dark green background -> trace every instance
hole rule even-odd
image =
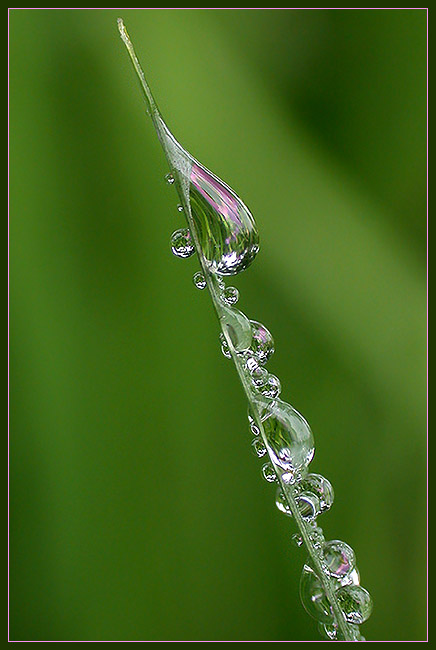
[[[362,632],[371,640],[424,640],[426,611],[425,411],[426,321],[425,310],[426,12],[422,10],[380,11],[12,10],[10,17],[11,259],[11,636],[12,640],[317,640],[316,624],[303,612],[297,586],[305,553],[289,544],[293,525],[274,508],[273,489],[260,478],[260,462],[251,455],[244,398],[234,370],[219,351],[217,326],[207,294],[195,290],[190,279],[199,264],[174,258],[169,251],[169,234],[181,224],[173,189],[162,182],[167,169],[116,26],[116,16],[123,15],[167,122],[185,147],[236,190],[250,207],[260,228],[262,247],[254,265],[234,282],[241,291],[240,308],[272,329],[278,350],[269,368],[282,379],[283,394],[311,423],[318,446],[312,468],[329,477],[337,492],[334,506],[321,522],[329,538],[342,538],[355,548],[363,584],[374,596],[374,613]]]

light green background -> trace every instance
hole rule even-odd
[[[207,294],[195,291],[190,278],[199,265],[170,256],[169,234],[181,224],[173,189],[163,183],[166,166],[115,23],[121,13],[135,43],[164,116],[184,147],[236,190],[254,213],[261,233],[261,250],[252,268],[234,280],[241,292],[241,309],[273,330],[277,352],[269,368],[282,379],[283,395],[310,421],[318,445],[312,467],[335,485],[336,503],[320,522],[329,538],[342,538],[355,548],[363,584],[374,596],[374,613],[362,631],[369,640],[424,640],[426,613],[426,441],[425,182],[426,154],[426,11],[12,10],[10,15],[11,261],[11,636],[12,640],[318,640],[316,626],[299,603],[298,582],[305,553],[289,544],[293,526],[273,505],[273,488],[260,479],[260,462],[251,455],[244,399],[235,372],[219,351],[217,326]]]

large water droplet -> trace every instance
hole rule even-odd
[[[259,236],[251,213],[234,191],[197,161],[179,144],[166,125],[158,108],[127,33],[121,21],[120,32],[140,80],[148,112],[152,117],[154,126],[171,168],[171,173],[165,178],[169,184],[175,183],[183,205],[190,207],[190,214],[186,217],[191,220],[206,262],[210,266],[210,271],[222,275],[233,275],[245,269],[254,260],[259,248]]]
[[[366,621],[369,617],[372,611],[372,602],[369,592],[362,587],[357,585],[348,585],[339,589],[336,593],[337,599],[347,621],[356,624],[360,624]]]
[[[181,258],[187,258],[191,256],[195,252],[195,248],[191,236],[191,234],[188,228],[182,228],[184,229],[179,229],[174,232],[171,237],[171,249],[174,255]]]
[[[274,352],[274,341],[272,335],[266,327],[257,321],[251,320],[253,339],[251,349],[258,362],[264,366]]]
[[[174,175],[170,172],[165,175],[165,180],[168,185],[173,185],[175,181],[175,179]]]
[[[248,209],[231,188],[195,160],[193,160],[189,178],[189,192],[192,214],[201,249],[211,271],[223,275],[234,275],[247,268],[255,257],[259,249],[259,236],[253,217]]]
[[[354,569],[356,561],[353,549],[347,544],[339,540],[333,540],[325,543],[322,550],[324,563],[327,572],[331,575],[339,579],[343,579]]]
[[[321,581],[317,575],[310,566],[304,565],[300,582],[300,596],[304,607],[309,614],[318,621],[324,623],[333,623],[334,619],[331,607]]]
[[[261,396],[256,396],[254,401],[259,413],[262,422],[268,448],[274,464],[291,475],[309,465],[314,453],[314,442],[312,433],[306,421],[291,405],[279,399],[275,400],[269,400]]]

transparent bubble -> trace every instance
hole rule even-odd
[[[282,512],[288,516],[292,516],[291,510],[289,506],[288,502],[281,488],[282,487],[278,487],[276,493],[276,497],[275,502],[278,509]]]
[[[182,228],[184,229],[179,229],[174,232],[171,237],[171,249],[174,255],[181,258],[187,258],[191,256],[195,252],[195,248],[192,241],[191,234],[188,228]]]
[[[303,568],[300,583],[300,594],[303,605],[308,614],[320,622],[327,623],[334,623],[333,613],[328,599],[320,580],[312,568],[306,564]]]
[[[297,502],[300,513],[303,519],[308,522],[314,520],[319,512],[319,501],[316,495],[308,492],[301,492],[297,498]]]
[[[234,307],[227,307],[223,306],[221,320],[223,329],[225,329],[236,352],[243,352],[250,347],[252,340],[252,335],[250,322],[245,315]]]
[[[236,304],[239,298],[239,292],[237,288],[230,286],[226,288],[222,292],[221,296],[222,300],[228,305],[231,305]]]
[[[279,379],[274,375],[268,373],[267,379],[264,385],[260,388],[260,392],[266,397],[273,398],[278,398],[281,392],[281,384]]]
[[[359,585],[348,585],[340,588],[336,593],[337,599],[347,621],[354,624],[360,624],[366,621],[369,617],[372,611],[372,602],[369,592]]]
[[[228,344],[223,333],[221,332],[219,336],[221,344],[221,349],[222,353],[227,359],[231,359],[232,357]]]
[[[312,526],[309,530],[309,536],[315,548],[320,549],[324,543],[325,539],[322,528],[318,527],[315,522],[311,522]]]
[[[248,267],[255,257],[259,249],[259,235],[253,218],[247,207],[227,185],[199,163],[191,158],[191,164],[189,178],[189,192],[192,216],[203,254],[212,271],[221,275],[234,275]]]
[[[342,632],[339,628],[336,623],[326,624],[319,623],[319,630],[322,637],[323,635],[326,639],[338,641],[344,641],[345,638]],[[360,634],[359,626],[351,624],[347,624],[347,627],[349,634],[355,641],[363,639]]]
[[[248,418],[251,432],[255,435],[257,436],[260,434],[260,430],[249,408],[248,413]]]
[[[262,458],[267,452],[267,450],[263,442],[260,438],[254,438],[252,442],[252,446],[255,454],[260,458]]]
[[[266,481],[270,482],[271,483],[276,481],[277,479],[275,471],[271,462],[268,462],[263,465],[262,470],[262,474]]]
[[[199,271],[194,274],[193,278],[193,282],[196,288],[200,290],[204,290],[207,285],[206,279],[201,271]]]
[[[294,533],[291,538],[294,545],[298,547],[300,547],[302,546],[304,542],[303,537],[298,533]]]
[[[356,561],[354,551],[348,544],[339,540],[333,540],[325,543],[322,550],[325,569],[331,575],[339,579],[342,579],[350,573],[355,567]]]
[[[177,205],[177,209],[179,212],[183,212],[184,210],[184,209],[183,205],[179,204]]]
[[[173,174],[171,173],[167,173],[165,176],[165,180],[168,185],[170,185],[174,184],[175,180],[175,178]]]
[[[253,339],[251,349],[258,362],[262,365],[265,365],[274,352],[274,341],[272,335],[266,327],[257,321],[251,320]]]
[[[261,366],[259,366],[251,372],[251,380],[255,387],[261,388],[267,385],[268,377],[268,373],[266,369]]]
[[[318,474],[310,473],[303,478],[300,484],[301,489],[306,492],[310,492],[316,495],[319,500],[319,511],[323,512],[329,509],[333,503],[334,499],[334,494],[333,487],[327,479]]]
[[[279,399],[270,401],[262,396],[256,396],[254,401],[257,407],[263,426],[270,455],[275,465],[291,475],[308,465],[314,455],[314,440],[309,426],[303,417],[289,404]]]

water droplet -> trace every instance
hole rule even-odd
[[[294,533],[291,538],[294,545],[298,547],[300,547],[302,546],[304,542],[303,537],[298,533]]]
[[[328,573],[338,579],[342,579],[348,575],[355,567],[356,560],[353,549],[347,544],[339,540],[333,540],[325,543],[322,550],[324,565],[327,572]]]
[[[300,596],[304,607],[308,614],[320,622],[329,624],[335,622],[330,604],[321,582],[319,578],[312,568],[306,564],[303,569],[300,584]]]
[[[268,373],[266,369],[261,366],[257,366],[251,373],[251,380],[255,387],[260,388],[266,386],[268,379]]]
[[[276,398],[280,395],[281,389],[281,384],[279,379],[274,375],[268,374],[267,380],[265,384],[261,388],[260,392],[266,397],[272,398]]]
[[[262,365],[265,365],[274,352],[274,341],[272,335],[266,327],[257,321],[251,320],[253,339],[251,349],[258,362]]]
[[[297,498],[297,502],[300,513],[303,519],[308,522],[313,521],[316,517],[319,511],[319,501],[317,497],[311,493],[307,492],[301,492]]]
[[[227,359],[231,359],[232,357],[228,344],[223,333],[221,332],[219,336],[221,343],[221,349],[222,353]]]
[[[168,185],[170,185],[174,184],[175,180],[175,179],[174,175],[170,172],[165,175],[165,180]]]
[[[342,632],[338,627],[336,623],[326,624],[319,623],[319,630],[321,635],[330,640],[343,641],[345,640],[344,636]],[[358,626],[352,624],[348,624],[347,627],[350,634],[353,640],[362,640]]]
[[[230,286],[229,286],[222,291],[221,297],[224,302],[228,305],[231,305],[236,304],[239,298],[239,292],[237,288]]]
[[[356,624],[360,624],[366,621],[369,617],[372,611],[372,601],[370,595],[366,589],[358,585],[348,585],[340,588],[336,593],[337,599],[347,621]]]
[[[191,256],[195,252],[195,248],[192,241],[191,234],[188,228],[182,228],[184,229],[179,229],[174,232],[171,237],[171,249],[174,255],[181,258],[187,258]]]
[[[183,212],[184,210],[184,209],[183,205],[179,204],[177,205],[177,209],[179,212]]]
[[[260,438],[254,438],[252,442],[252,446],[254,450],[254,453],[260,458],[262,458],[267,452],[267,450],[263,442]]]
[[[266,481],[271,482],[269,483],[275,482],[277,478],[276,475],[275,471],[271,463],[272,462],[268,462],[263,465],[262,470],[262,474]]]
[[[331,483],[324,477],[318,474],[310,473],[303,478],[300,484],[301,489],[307,492],[311,492],[317,496],[319,500],[319,507],[321,513],[329,509],[333,503],[334,499],[334,492]]]
[[[222,326],[228,334],[231,342],[236,352],[243,352],[250,347],[252,339],[252,335],[250,322],[244,314],[235,308],[223,306],[223,312],[221,318]]]
[[[221,275],[234,275],[247,268],[255,257],[259,249],[259,235],[253,218],[247,207],[227,185],[199,163],[191,158],[191,165],[189,179],[189,191],[192,216],[203,254],[212,271]]]
[[[219,289],[221,293],[225,290],[226,286],[225,282],[223,277],[216,275],[215,278]]]
[[[251,433],[252,431],[253,435],[257,436],[260,434],[260,430],[256,423],[256,422],[249,409],[248,413],[248,417]]]
[[[206,289],[205,288],[207,284],[206,280],[202,272],[199,271],[194,274],[193,278],[193,282],[196,288],[200,290]]]
[[[309,532],[309,537],[313,544],[316,549],[320,549],[325,541],[325,537],[324,537],[322,528],[316,525],[316,522],[311,522],[312,528]]]
[[[279,399],[275,400],[269,400],[261,396],[256,396],[254,400],[263,426],[270,455],[275,465],[291,475],[297,471],[308,466],[314,454],[314,445],[313,436],[309,426],[303,417],[289,404]]]
[[[278,509],[282,512],[288,516],[292,516],[292,513],[285,495],[283,492],[281,487],[278,487],[276,493],[276,497],[275,502]]]

